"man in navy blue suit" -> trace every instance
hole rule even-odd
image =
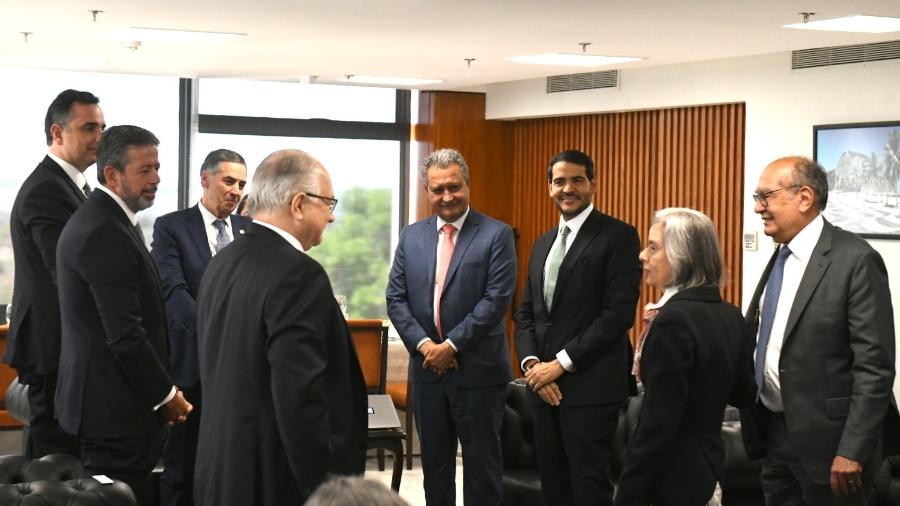
[[[176,383],[194,408],[195,412],[188,422],[171,428],[164,452],[164,469],[160,482],[161,504],[165,506],[192,505],[193,471],[197,447],[201,405],[201,395],[197,354],[196,298],[202,276],[211,258],[243,232],[250,219],[232,214],[241,198],[247,178],[246,164],[242,156],[232,150],[218,149],[208,154],[200,169],[200,180],[203,192],[199,203],[193,207],[168,214],[156,219],[151,253],[159,271],[166,304],[170,346],[170,371]]]
[[[509,226],[469,208],[469,168],[460,153],[451,149],[441,149],[428,156],[424,162],[421,176],[435,214],[406,228],[402,233],[397,247],[386,293],[389,316],[411,355],[412,402],[420,437],[426,501],[429,506],[455,506],[455,475],[457,438],[462,445],[464,472],[464,501],[466,505],[500,505],[502,498],[502,460],[499,436],[502,419],[506,384],[512,377],[504,319],[515,289],[517,270],[513,233]]]

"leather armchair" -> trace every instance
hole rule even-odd
[[[38,459],[15,455],[0,456],[0,505],[28,504],[51,506],[59,505],[102,506],[136,506],[136,501],[130,489],[126,484],[117,481],[105,485],[88,476],[80,462],[72,456],[61,454],[54,454]]]

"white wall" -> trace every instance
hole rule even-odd
[[[493,84],[487,87],[487,119],[506,119],[659,108],[744,101],[746,105],[744,231],[757,231],[760,242],[758,251],[745,251],[743,266],[743,299],[746,307],[772,249],[772,241],[763,234],[760,220],[753,212],[751,194],[764,167],[777,157],[794,154],[812,156],[812,126],[818,124],[900,120],[900,61],[890,61],[794,71],[790,69],[791,53],[774,54],[668,66],[620,70],[620,88],[546,94],[544,79]],[[900,241],[872,240],[871,244],[881,253],[888,267],[895,315],[895,327],[900,328]],[[895,395],[900,399],[900,378],[895,384]]]

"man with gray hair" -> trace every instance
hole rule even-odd
[[[213,257],[200,284],[197,315],[200,378],[203,389],[203,408],[195,473],[195,501],[202,506],[302,504],[330,474],[354,475],[364,472],[367,425],[365,385],[353,343],[325,270],[305,252],[319,244],[337,203],[328,173],[318,160],[299,150],[273,152],[261,163],[253,178],[254,191],[249,202],[253,222],[246,227],[244,237]]]
[[[243,192],[247,177],[245,161],[241,155],[228,149],[217,149],[207,155],[200,169],[200,182],[203,192],[199,202],[193,207],[173,212],[160,217],[155,221],[153,234],[152,255],[159,272],[165,298],[169,333],[170,359],[169,368],[177,386],[183,390],[185,397],[194,407],[194,415],[184,424],[173,427],[169,432],[164,454],[164,467],[160,482],[160,503],[164,506],[189,506],[193,504],[193,469],[195,460],[201,408],[201,389],[197,359],[196,315],[197,311],[196,299],[200,283],[210,259],[242,233],[251,220],[243,216],[232,215]]]
[[[386,293],[389,316],[411,356],[412,400],[420,438],[426,502],[430,506],[455,506],[455,479],[457,438],[462,445],[464,473],[464,504],[469,505],[500,505],[502,500],[502,458],[499,437],[505,397],[505,385],[512,377],[504,319],[515,289],[517,266],[512,229],[508,225],[472,210],[469,205],[469,171],[465,160],[457,150],[441,149],[429,155],[423,163],[421,177],[435,214],[408,227],[402,233],[396,250]]]

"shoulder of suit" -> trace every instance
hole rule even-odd
[[[593,214],[598,217],[603,226],[626,230],[631,230],[636,232],[636,228],[632,225],[624,221],[612,216],[599,211],[595,210]]]

